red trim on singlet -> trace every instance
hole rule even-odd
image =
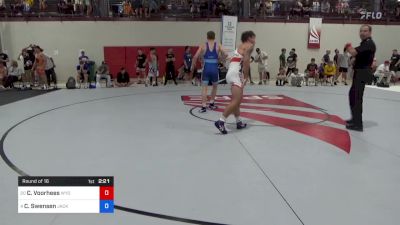
[[[231,59],[231,62],[241,62],[242,58],[239,58],[235,57]]]

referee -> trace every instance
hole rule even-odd
[[[372,29],[371,25],[362,25],[360,29],[360,33],[361,42],[359,47],[353,48],[350,43],[347,43],[345,47],[350,54],[355,57],[355,61],[353,66],[354,72],[352,85],[349,92],[349,103],[351,111],[352,117],[350,120],[346,121],[346,128],[350,130],[358,131],[362,132],[363,130],[362,111],[363,97],[365,85],[373,81],[373,74],[371,68],[375,54],[376,50],[376,46],[374,42],[371,37]]]

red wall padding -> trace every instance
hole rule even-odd
[[[136,66],[135,66],[137,54],[138,49],[141,49],[146,55],[149,59],[150,46],[128,46],[114,47],[108,46],[104,48],[104,54],[105,62],[109,65],[110,69],[110,73],[114,76],[118,73],[121,67],[125,67],[129,74],[131,78],[137,77],[136,74]],[[175,58],[176,58],[175,67],[177,71],[183,64],[184,46],[155,46],[159,59],[160,73],[160,77],[164,77],[165,73],[166,62],[165,62],[167,51],[170,47],[174,50]],[[196,53],[198,46],[191,46],[191,51],[193,55]],[[148,65],[146,71],[146,76],[148,72]]]

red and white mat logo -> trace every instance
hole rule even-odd
[[[287,129],[319,140],[337,147],[350,154],[351,142],[348,130],[344,129],[345,121],[338,116],[329,114],[322,109],[313,105],[301,101],[282,95],[244,95],[241,106],[241,117],[267,124]],[[201,95],[181,96],[185,105],[196,107],[201,107]],[[216,104],[219,108],[214,111],[223,112],[224,108],[228,105],[231,99],[229,95],[220,95],[216,97]]]

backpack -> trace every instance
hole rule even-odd
[[[76,87],[76,82],[74,78],[73,77],[69,77],[66,83],[66,88],[69,89],[75,89]]]

